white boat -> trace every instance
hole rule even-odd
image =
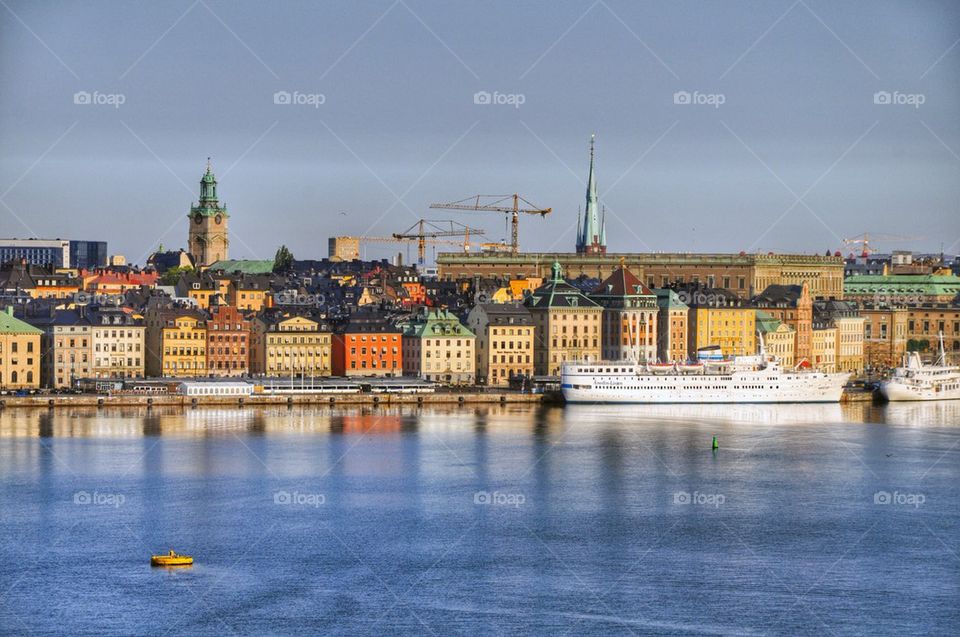
[[[761,335],[759,354],[751,356],[735,356],[729,365],[719,370],[707,370],[703,373],[687,374],[675,370],[670,373],[652,373],[652,366],[630,362],[575,362],[563,364],[561,372],[561,387],[565,400],[570,403],[792,403],[839,402],[850,373],[830,373],[807,370],[783,370],[775,357],[766,355]]]
[[[880,385],[880,392],[888,401],[920,401],[960,399],[960,366],[947,365],[942,331],[939,335],[939,356],[932,365],[924,365],[917,352],[910,352],[905,355],[904,366],[895,369],[892,377]]]

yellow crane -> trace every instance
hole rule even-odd
[[[519,213],[532,214],[538,214],[543,217],[552,212],[552,208],[540,208],[517,194],[510,195],[478,195],[448,203],[435,203],[430,205],[431,209],[490,212],[506,213],[511,217],[511,235],[510,250],[512,254],[517,254],[519,250],[518,234],[519,218]]]
[[[373,243],[394,243],[417,242],[418,254],[418,263],[422,266],[425,262],[426,245],[446,245],[461,246],[465,252],[470,250],[470,236],[484,235],[484,230],[467,226],[451,220],[429,220],[421,219],[402,232],[394,233],[390,237],[367,236],[359,237],[360,242]],[[463,237],[459,241],[452,239],[455,237]]]

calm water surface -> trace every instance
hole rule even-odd
[[[954,635],[960,626],[960,403],[888,406],[520,407],[340,410],[316,408],[164,411],[5,411],[0,414],[0,634],[98,635],[434,634],[665,635]],[[171,548],[192,554],[198,562],[186,570],[150,568],[149,555]],[[709,450],[712,435],[719,436],[719,452]]]

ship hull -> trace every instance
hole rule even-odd
[[[561,387],[565,400],[570,403],[678,404],[783,403],[835,403],[840,401],[845,383],[851,377],[849,373],[788,372],[738,372],[726,375],[701,374],[693,375],[676,374],[667,376],[627,372],[613,373],[588,373],[573,368],[564,371],[561,380]]]
[[[911,386],[895,381],[888,381],[881,384],[880,393],[885,399],[892,402],[913,401],[956,400],[960,400],[960,389],[945,389],[938,390],[933,386]]]

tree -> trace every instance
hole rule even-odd
[[[187,266],[182,267],[178,266],[166,270],[160,279],[162,285],[172,286],[176,284],[180,278],[181,274],[193,272],[194,268]]]
[[[281,245],[276,252],[272,272],[279,274],[288,274],[293,270],[294,256],[285,245]]]

